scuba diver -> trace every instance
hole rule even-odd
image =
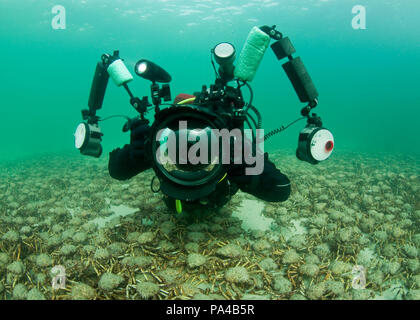
[[[80,123],[75,132],[75,146],[82,154],[97,157],[102,154],[102,133],[97,123],[116,116],[100,119],[95,112],[101,108],[109,76],[117,86],[123,86],[130,97],[130,103],[140,115],[134,118],[124,116],[127,120],[123,127],[124,132],[130,131],[130,143],[110,152],[108,167],[110,176],[119,180],[129,179],[152,167],[156,175],[151,182],[152,192],[163,192],[166,205],[180,213],[185,209],[201,207],[219,208],[228,202],[239,189],[265,201],[278,202],[287,200],[290,194],[290,180],[269,160],[268,153],[264,153],[264,141],[302,119],[307,119],[307,125],[300,131],[296,155],[298,159],[315,164],[327,159],[331,155],[334,145],[334,139],[330,131],[322,127],[322,120],[311,110],[318,105],[318,93],[300,58],[294,58],[295,49],[288,37],[284,37],[274,26],[252,27],[235,67],[236,52],[232,43],[221,42],[211,50],[211,61],[216,77],[215,83],[208,88],[203,84],[202,90],[193,94],[179,94],[172,103],[164,103],[172,100],[169,83],[172,79],[168,72],[156,64],[146,59],[138,60],[134,69],[136,74],[151,82],[152,105],[146,96],[141,99],[133,95],[127,83],[134,79],[120,57],[118,50],[111,54],[103,54],[96,67],[88,103],[89,109],[82,110],[84,122]],[[263,135],[261,114],[252,103],[253,93],[250,83],[253,79],[261,60],[272,39],[276,40],[271,47],[278,60],[289,58],[283,67],[301,102],[308,103],[301,111],[301,117],[286,126],[282,126]],[[224,131],[241,133],[227,138],[228,149],[221,148],[217,142],[218,155],[209,157],[210,147],[207,141],[219,141],[214,132]],[[256,168],[260,159],[263,168],[257,173],[250,173],[251,163],[247,160],[255,155]],[[192,149],[195,157],[205,161],[195,161],[184,159],[182,149],[190,156]],[[250,95],[249,101],[245,102],[242,92],[243,87],[248,87]],[[144,115],[153,108],[155,112],[152,124]],[[237,161],[237,145],[241,162]],[[154,186],[157,178],[160,187]],[[181,142],[185,137],[185,147]],[[220,66],[217,70],[214,61]]]
[[[224,179],[217,183],[216,188],[211,194],[204,198],[189,202],[187,206],[200,204],[209,207],[221,207],[240,189],[263,200],[273,202],[286,201],[290,194],[290,181],[286,175],[282,174],[268,158],[268,154],[264,152],[264,171],[259,175],[246,175],[245,170],[246,164],[240,165],[232,164],[227,171],[227,175]],[[150,126],[138,120],[132,123],[130,138],[130,144],[126,144],[123,148],[114,149],[110,154],[109,161],[109,172],[111,177],[120,180],[126,180],[148,169],[152,166],[145,156],[145,140],[147,135],[150,131]],[[175,104],[196,97],[183,94],[179,94],[174,101]],[[165,202],[170,208],[174,208],[175,200],[165,195]]]

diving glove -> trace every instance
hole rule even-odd
[[[132,155],[134,158],[139,157],[144,157],[145,147],[150,130],[150,128],[148,120],[134,119],[130,126],[130,144],[132,148]]]

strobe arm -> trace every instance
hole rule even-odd
[[[141,99],[137,97],[134,96],[128,86],[127,83],[124,83],[123,86],[129,95],[130,97],[130,103],[136,110],[136,111],[140,113],[141,120],[145,119],[144,116],[147,111],[147,107],[151,106],[152,105],[148,102],[148,98],[149,97],[145,96]]]
[[[271,27],[265,25],[259,28],[259,29],[266,33],[268,35],[273,39],[275,40],[279,40],[283,38],[283,37],[282,33],[275,29],[276,27],[276,25],[274,25]]]
[[[317,105],[317,101],[318,93],[312,80],[300,57],[293,58],[292,54],[296,52],[295,48],[288,37],[280,39],[271,45],[271,47],[278,60],[280,60],[286,57],[290,60],[282,65],[282,66],[293,86],[301,102],[310,103],[304,109],[310,107],[309,111]]]
[[[107,65],[103,59],[97,63],[91,87],[88,103],[89,110],[82,110],[82,115],[84,120],[88,120],[90,124],[91,123],[96,123],[98,119],[96,115],[96,110],[101,109],[103,102],[109,78],[109,75],[107,71]]]

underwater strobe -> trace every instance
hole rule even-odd
[[[85,121],[78,125],[74,134],[75,140],[75,147],[84,155],[96,157],[100,157],[102,153],[102,148],[101,143],[103,134],[98,124],[99,121],[103,121],[95,114],[97,110],[101,109],[109,78],[110,76],[117,86],[123,86],[129,92],[131,99],[131,103],[139,112],[143,111],[143,106],[141,102],[138,98],[132,96],[127,83],[134,79],[119,56],[119,51],[114,51],[113,55],[107,54],[102,54],[101,61],[97,63],[91,87],[88,103],[89,109],[82,110],[82,117]]]
[[[298,147],[296,153],[297,158],[303,161],[306,161],[312,164],[316,164],[320,162],[329,158],[333,150],[334,146],[334,137],[330,131],[322,127],[322,123],[320,118],[313,114],[308,120],[308,125],[300,132],[298,142]]]
[[[100,157],[102,150],[101,142],[102,138],[102,134],[98,125],[96,124],[91,124],[83,122],[77,126],[74,136],[75,136],[75,147],[80,150],[83,155],[87,155],[95,157]]]
[[[232,80],[234,77],[234,70],[235,68],[233,64],[235,60],[236,56],[236,51],[234,47],[231,43],[223,42],[217,45],[212,49],[212,53],[216,61],[219,65],[219,75],[225,82]]]
[[[266,139],[284,130],[291,125],[299,120],[307,118],[307,124],[299,134],[298,145],[296,153],[297,158],[312,164],[316,164],[329,158],[332,153],[334,146],[334,137],[330,131],[322,127],[322,120],[315,113],[311,114],[312,109],[316,107],[318,103],[318,93],[313,82],[300,57],[294,58],[293,55],[296,51],[292,43],[288,37],[283,37],[282,34],[276,31],[275,26],[271,27],[265,26],[260,29],[276,41],[270,46],[279,61],[287,57],[288,61],[282,65],[300,101],[308,104],[301,111],[302,118],[296,120],[286,127],[281,127],[272,131],[265,135]]]

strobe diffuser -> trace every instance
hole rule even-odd
[[[75,140],[75,147],[80,150],[81,154],[96,157],[100,157],[102,150],[101,142],[102,140],[102,134],[98,125],[96,124],[90,124],[83,122],[78,125],[74,134]]]

